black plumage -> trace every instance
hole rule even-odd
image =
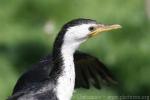
[[[84,53],[77,51],[74,55],[75,68],[76,74],[75,88],[84,88],[89,89],[92,84],[95,88],[100,89],[100,78],[107,82],[109,84],[116,84],[116,80],[114,78],[111,73],[101,61],[94,57],[85,53]],[[49,75],[52,70],[53,66],[52,65],[52,57],[53,56],[49,55],[48,56],[42,59],[41,60],[39,63],[35,64],[32,68],[22,75],[22,76],[18,81],[13,91],[14,96],[10,97],[10,99],[8,100],[17,100],[12,98],[17,98],[20,96],[25,95],[29,91],[37,91],[40,89],[39,87],[42,87],[46,85],[46,84],[50,84],[49,82],[50,78]],[[51,91],[47,91],[46,93],[43,93],[39,94],[43,96],[42,97],[46,98],[46,97],[41,94],[44,94],[53,92]],[[38,99],[41,100],[49,100],[47,99]],[[30,87],[36,85],[38,87]],[[51,88],[54,88],[53,85],[52,86],[51,84]],[[53,93],[53,97],[55,97]],[[52,82],[50,83],[53,84],[51,83],[55,84]],[[36,97],[38,96],[36,95],[35,95]],[[28,89],[29,87],[30,89]],[[53,100],[52,98],[51,100]],[[33,88],[33,90],[32,89]]]
[[[61,75],[62,69],[62,64],[63,60],[61,57],[61,55],[60,50],[63,43],[64,34],[66,33],[68,27],[73,26],[84,23],[96,23],[96,21],[88,19],[75,19],[77,20],[73,20],[64,25],[55,40],[52,54],[40,60],[40,62],[32,66],[31,69],[24,73],[19,79],[16,84],[11,97],[8,98],[8,100],[58,100],[58,99],[55,93],[54,88],[56,87],[57,81],[56,81],[59,76]],[[100,78],[106,82],[109,83],[115,84],[116,82],[109,70],[106,67],[101,61],[96,58],[92,56],[82,52],[76,51],[74,54],[75,73],[76,73],[75,83],[75,87],[78,88],[82,87],[85,88],[89,89],[90,87],[90,85],[92,85],[97,88],[100,89]]]

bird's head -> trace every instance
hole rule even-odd
[[[98,23],[94,20],[88,19],[78,18],[80,19],[75,19],[71,21],[70,21],[63,26],[58,36],[62,38],[63,38],[63,42],[67,45],[76,45],[78,46],[89,38],[94,36],[98,34],[103,32],[108,31],[115,29],[121,28],[121,26],[117,24],[111,25],[106,25]]]
[[[108,31],[115,29],[121,28],[121,26],[117,24],[111,25],[106,25],[97,23],[95,20],[88,19],[78,18],[80,19],[76,19],[69,22],[64,25],[63,28],[64,29],[66,30],[64,37],[64,40],[68,42],[81,42],[81,43],[89,38],[94,36],[100,33]]]

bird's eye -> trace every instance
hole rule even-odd
[[[89,31],[94,31],[95,29],[92,25],[90,28],[89,26]]]

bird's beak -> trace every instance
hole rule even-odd
[[[92,37],[98,34],[99,33],[108,31],[121,28],[121,25],[118,24],[108,25],[96,24],[98,25],[94,26],[94,30],[89,34],[89,37]]]

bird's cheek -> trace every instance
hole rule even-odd
[[[87,32],[86,32],[79,34],[79,38],[84,38],[88,35]]]

